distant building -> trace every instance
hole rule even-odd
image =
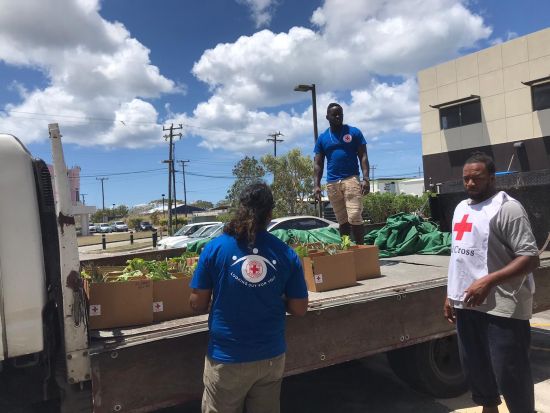
[[[424,178],[378,178],[380,179],[375,179],[370,182],[371,186],[371,192],[375,192],[399,194],[404,194],[420,196],[424,193]]]
[[[89,216],[97,211],[95,206],[86,206],[80,202],[80,173],[81,169],[79,165],[67,170],[70,191],[71,203],[73,206],[72,214],[75,216],[76,226],[81,228],[82,235],[89,235]],[[48,164],[49,173],[50,172],[55,199],[57,199],[55,188],[55,180],[53,166]]]

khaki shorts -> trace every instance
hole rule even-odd
[[[280,413],[280,392],[285,363],[285,353],[274,358],[244,363],[220,363],[206,357],[203,379],[205,389],[202,400],[202,413],[242,413],[245,406],[248,413]]]
[[[336,217],[337,221],[340,225],[347,223],[354,225],[362,225],[363,223],[362,215],[363,207],[361,185],[358,176],[352,176],[336,182],[327,183],[327,189],[328,197]]]

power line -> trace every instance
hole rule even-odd
[[[79,178],[92,178],[106,176],[111,176],[126,175],[144,173],[160,171],[164,171],[164,168],[157,168],[155,169],[144,170],[138,171],[120,172],[118,173],[110,173],[94,175],[80,175]],[[75,179],[79,177],[77,177],[70,177],[68,178]]]
[[[89,121],[93,122],[116,123],[120,123],[124,125],[150,125],[159,126],[159,123],[155,122],[135,121],[131,121],[118,119],[95,117],[71,115],[52,114],[32,112],[9,110],[2,110],[0,111],[9,114],[20,114],[56,118],[60,118]],[[221,128],[211,128],[199,126],[187,123],[180,123],[179,125],[188,128],[209,131],[225,132],[234,135],[240,135],[261,136],[261,133],[251,132],[241,130],[231,131]],[[37,118],[27,117],[26,119],[44,120],[44,118]]]

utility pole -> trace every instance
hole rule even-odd
[[[176,231],[178,226],[177,222],[177,204],[176,187],[175,182],[176,184],[175,175],[176,172],[175,167],[175,159],[172,159],[171,166],[172,164],[172,185],[173,189],[174,205],[174,232]]]
[[[282,142],[285,141],[281,139],[277,139],[278,137],[283,136],[284,136],[280,131],[275,133],[267,135],[271,137],[271,138],[266,139],[266,141],[271,142],[273,142],[274,146],[274,157],[278,156],[277,155],[277,144],[278,142]]]
[[[82,204],[85,205],[85,196],[88,194],[81,193],[80,195],[82,198]]]
[[[106,220],[105,213],[105,206],[104,187],[104,181],[109,179],[106,177],[99,177],[101,178],[96,178],[96,180],[100,180],[101,181],[102,197],[102,210],[103,222],[107,221]]]
[[[374,172],[377,167],[376,165],[371,165],[370,170],[371,168],[371,177],[372,187],[371,192],[374,192]]]
[[[180,137],[181,139],[182,134],[180,133],[174,134],[174,130],[179,130],[184,129],[180,123],[179,127],[175,127],[172,123],[169,128],[163,127],[163,131],[169,131],[169,133],[164,136],[165,140],[169,141],[169,157],[168,161],[163,161],[167,163],[169,167],[168,186],[168,206],[169,220],[168,224],[169,230],[169,234],[172,235],[172,195],[172,188],[174,184],[173,174],[174,172],[174,156],[173,137]],[[174,191],[175,193],[175,186]]]
[[[191,161],[187,160],[179,160],[178,162],[181,164],[182,168],[183,183],[184,197],[184,205],[186,217],[187,217],[187,207],[186,188],[185,168],[185,164]]]

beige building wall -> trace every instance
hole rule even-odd
[[[430,155],[444,152],[519,141],[550,135],[550,109],[533,112],[530,87],[521,83],[550,76],[550,28],[549,28],[492,47],[424,70],[418,73],[423,155]],[[482,123],[444,130],[440,129],[439,111],[429,106],[464,98],[472,95],[479,95],[481,99]]]

